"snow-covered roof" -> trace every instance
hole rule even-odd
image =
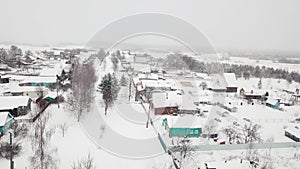
[[[38,83],[56,83],[57,78],[55,77],[28,77],[28,78],[21,82],[22,83],[29,83],[33,82]]]
[[[139,81],[140,80],[145,79],[154,80],[158,80],[158,77],[160,77],[156,74],[152,73],[148,74],[149,73],[145,74],[138,74]]]
[[[215,75],[211,75],[211,79],[213,80],[207,82],[208,84],[207,83],[208,88],[209,88],[217,90],[226,90],[227,84],[224,77],[222,75],[218,74],[213,74]]]
[[[11,117],[12,117],[9,112],[0,112],[0,126],[3,126],[13,118],[10,118]],[[10,117],[9,116],[10,114]]]
[[[131,65],[134,70],[134,71],[139,72],[143,72],[147,73],[151,72],[151,69],[149,64],[134,63],[131,64]]]
[[[0,99],[0,109],[3,110],[7,110],[16,108],[20,106],[27,106],[28,104],[28,102],[30,98],[27,96],[1,96]]]
[[[166,115],[162,117],[165,118],[166,118],[168,123],[168,126],[171,128],[201,128],[205,125],[206,119],[203,118],[199,116],[190,115],[176,116],[170,115]]]
[[[207,73],[194,73],[194,76],[199,78],[209,80],[210,78]]]
[[[279,99],[268,98],[266,102],[266,103],[275,105],[280,99],[278,98]]]
[[[54,55],[60,55],[61,51],[57,50],[55,50],[53,51]]]
[[[285,131],[289,132],[289,133],[294,135],[298,137],[300,137],[300,129],[297,129],[296,127],[290,126],[286,128]],[[297,127],[299,128],[299,126]]]
[[[54,92],[50,92],[43,98],[45,98],[49,97],[54,99],[58,96],[56,95],[60,95],[63,93],[59,92],[60,93]]]
[[[246,161],[242,161],[242,163],[238,160],[234,160],[236,161],[227,161],[226,164],[224,160],[224,162],[210,162],[206,163],[208,168],[223,169],[232,169],[236,168],[241,169],[249,169],[250,167],[250,163]]]
[[[236,78],[235,73],[224,73],[225,82],[227,83],[227,87],[238,87]]]
[[[154,80],[148,80],[150,79],[144,80],[139,80],[139,77],[134,77],[136,78],[133,78],[134,85],[135,84],[141,83],[143,87],[143,88],[139,89],[142,90],[146,88],[146,87],[161,88],[166,88],[177,89],[179,88],[175,81],[173,79],[169,79],[161,80],[162,79]]]
[[[18,86],[14,88],[9,89],[11,90],[9,91],[15,93],[24,92],[39,92],[47,90],[45,87],[41,86]]]
[[[60,72],[53,68],[46,68],[44,69],[43,69],[39,75],[44,77],[48,77],[55,76],[60,74]]]
[[[156,92],[152,93],[152,101],[154,108],[172,107],[176,107],[181,105],[182,101],[182,96],[178,94],[178,91],[168,91],[164,92]]]

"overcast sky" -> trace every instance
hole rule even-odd
[[[41,44],[70,43],[81,43],[83,44],[99,30],[106,25],[122,17],[135,14],[147,12],[155,12],[169,14],[183,19],[195,26],[204,33],[217,48],[250,49],[274,49],[300,51],[300,0],[250,0],[246,2],[241,0],[229,0],[223,1],[211,0],[207,1],[193,0],[111,0],[104,1],[98,0],[10,0],[1,0],[0,4],[1,8],[0,13],[1,24],[0,33],[0,42],[8,41],[12,42]]]

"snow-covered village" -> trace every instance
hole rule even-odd
[[[216,2],[202,3],[176,2],[173,13],[170,7],[158,7],[154,4],[145,4],[141,11],[122,13],[120,9],[126,7],[130,10],[137,2],[126,3],[117,7],[107,2],[108,8],[103,11],[96,9],[99,2],[89,5],[90,13],[83,9],[86,3],[78,3],[72,8],[75,12],[66,13],[65,9],[70,7],[70,2],[59,2],[61,7],[44,2],[38,5],[30,0],[22,5],[28,9],[40,9],[41,17],[46,18],[33,26],[22,21],[22,30],[11,21],[3,20],[12,25],[0,31],[0,169],[117,169],[121,168],[142,169],[299,169],[300,163],[300,53],[296,42],[299,33],[289,34],[298,27],[293,25],[300,15],[296,7],[298,2],[279,3],[269,8],[269,3],[260,2],[251,3],[246,7],[238,2],[231,2],[241,9],[238,15],[227,14],[228,10],[234,8],[222,2],[216,7]],[[196,15],[192,14],[191,21],[186,13],[194,12],[200,15],[207,11],[217,11],[206,21],[195,21]],[[288,26],[281,27],[275,22],[266,22],[264,18],[274,18],[274,16],[284,20]],[[12,18],[37,18],[36,13],[12,14]],[[107,9],[119,8],[120,14],[116,13],[103,20],[96,21],[100,16],[109,16]],[[6,9],[0,11],[0,18],[12,7],[17,8],[14,2],[5,2]],[[82,21],[89,29],[82,26],[77,21],[70,19],[86,17],[94,21]],[[240,17],[249,18],[240,25],[232,21]],[[153,5],[164,14],[146,10]],[[255,9],[260,16],[247,15]],[[276,15],[281,7],[285,15]],[[276,27],[276,31],[265,31],[269,27]],[[219,31],[220,25],[229,35]],[[193,8],[193,4],[200,6],[199,11]],[[255,29],[249,31],[252,23]],[[104,23],[108,24],[103,27],[98,26]],[[262,8],[256,9],[259,3]],[[267,5],[269,12],[264,10]],[[214,19],[219,20],[217,25]]]

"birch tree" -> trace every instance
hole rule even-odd
[[[79,59],[75,61],[73,77],[72,86],[72,90],[68,100],[71,110],[74,114],[74,115],[77,119],[78,123],[85,112],[89,112],[90,107],[92,102],[94,98],[94,93],[95,83],[97,80],[93,63],[93,59],[87,59],[87,60],[80,64]]]
[[[34,132],[32,136],[31,137],[31,144],[33,152],[33,154],[30,158],[31,168],[38,169],[56,169],[57,167],[57,160],[55,155],[58,149],[51,147],[50,143],[51,139],[51,138],[55,131],[54,128],[50,129],[47,129],[47,122],[49,118],[49,114],[48,112],[44,112],[44,114],[38,118],[34,125]]]

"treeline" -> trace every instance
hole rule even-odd
[[[208,74],[224,72],[229,73],[235,73],[237,78],[242,77],[249,79],[250,77],[263,78],[267,78],[284,79],[291,83],[293,81],[300,83],[300,75],[298,72],[294,71],[289,72],[289,71],[282,69],[275,69],[272,67],[244,65],[219,63],[215,62],[211,63],[207,63],[201,62],[192,57],[179,53],[175,53],[167,56],[163,63],[163,67],[166,69],[173,70],[175,69],[180,70],[185,69],[201,73],[208,73]]]

